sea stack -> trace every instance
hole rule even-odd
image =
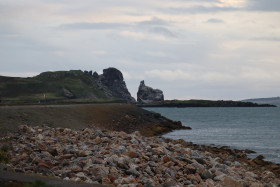
[[[164,101],[164,96],[162,91],[158,89],[154,89],[150,87],[145,85],[144,81],[145,80],[141,81],[138,89],[137,96],[137,101],[142,104],[146,104],[151,103],[160,102]]]
[[[126,84],[124,81],[122,73],[117,69],[112,67],[108,68],[103,70],[103,74],[99,76],[99,79],[102,83],[104,85],[109,88],[109,89],[112,93],[111,94],[112,96],[117,98],[121,98],[128,102],[129,103],[134,103],[136,102],[134,98],[131,95],[126,86]]]

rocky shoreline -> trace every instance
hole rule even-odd
[[[123,132],[101,130],[86,128],[82,130],[74,130],[66,128],[36,127],[25,126],[20,126],[18,133],[9,133],[5,139],[5,143],[9,148],[6,154],[8,158],[8,164],[1,164],[1,168],[4,170],[14,171],[29,174],[35,173],[60,178],[64,180],[78,181],[93,184],[101,184],[111,186],[182,186],[199,187],[210,186],[208,187],[221,186],[235,187],[252,186],[269,187],[280,186],[280,165],[264,161],[261,156],[254,159],[248,159],[244,151],[238,150],[232,150],[225,147],[219,148],[197,145],[179,140],[173,140],[160,137],[144,137],[137,131],[130,134]]]

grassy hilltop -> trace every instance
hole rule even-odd
[[[82,103],[105,102],[126,102],[126,98],[122,97],[119,90],[115,91],[108,80],[113,78],[105,76],[90,72],[78,70],[72,70],[70,71],[66,71],[46,72],[42,73],[37,76],[28,78],[8,77],[0,76],[0,95],[1,103],[12,104],[14,103],[19,104],[32,104],[45,102],[52,103]],[[119,71],[111,67],[111,71],[113,69],[113,73],[120,73],[120,78],[113,77],[118,84],[125,84],[123,80],[122,75]],[[125,93],[130,95],[129,92]]]

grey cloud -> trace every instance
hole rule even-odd
[[[176,35],[171,32],[171,31],[166,28],[162,27],[155,27],[149,30],[151,31],[151,32],[163,35],[167,37],[176,37]]]
[[[154,19],[146,21],[138,22],[138,25],[145,25],[149,26],[160,25],[167,25],[169,24],[165,21],[161,19],[157,18],[152,18]]]
[[[176,35],[164,26],[167,26],[171,24],[162,19],[157,18],[153,18],[153,19],[136,23],[136,25],[143,29],[147,28],[147,31],[150,32],[162,35],[168,37],[176,37]]]
[[[59,26],[59,28],[66,29],[84,29],[88,30],[89,29],[97,30],[108,29],[113,29],[120,28],[128,26],[127,24],[117,23],[109,23],[103,22],[95,23],[83,22],[79,22],[77,23],[67,24],[63,24]]]
[[[267,11],[280,11],[280,1],[278,0],[249,0],[247,9],[250,10]]]
[[[127,12],[126,15],[135,16],[136,17],[141,16],[145,16],[146,14],[145,13],[137,12]]]
[[[208,23],[224,23],[224,21],[220,19],[212,18],[210,19],[209,19],[205,22]]]
[[[202,13],[219,12],[238,11],[280,11],[280,1],[278,0],[248,0],[246,4],[246,7],[239,7],[241,8],[236,7],[232,7],[228,6],[229,7],[209,6],[199,5],[186,8],[178,7],[172,8],[160,9],[161,12],[172,14],[197,14]],[[205,0],[201,0],[201,2],[214,2],[210,0],[209,1]],[[216,2],[221,2],[219,1],[213,1]]]
[[[251,40],[260,41],[272,41],[279,42],[280,41],[280,37],[253,37],[255,38],[251,38]]]
[[[54,49],[53,47],[47,44],[40,42],[28,37],[17,36],[15,37],[0,37],[0,52],[1,60],[0,64],[1,68],[1,71],[24,71],[28,72],[33,71],[41,71],[55,67],[59,64],[59,60],[53,58],[51,53]]]
[[[194,14],[203,13],[218,12],[235,11],[242,10],[241,8],[229,7],[224,7],[212,6],[208,7],[204,6],[192,6],[194,7],[184,8],[179,7],[177,8],[173,8],[161,9],[159,10],[165,13],[174,14]]]

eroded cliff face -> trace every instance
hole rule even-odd
[[[115,68],[109,67],[111,68],[104,69],[102,75],[99,75],[99,79],[102,84],[103,89],[108,96],[110,97],[110,96],[124,99],[125,100],[129,103],[134,103],[136,102],[134,98],[131,95],[126,86],[126,84],[124,81],[122,73],[117,69]]]
[[[145,80],[141,81],[138,89],[137,96],[137,101],[140,103],[145,104],[157,102],[161,102],[164,101],[164,96],[162,91],[158,89],[154,89],[150,87],[145,85],[144,81]]]

